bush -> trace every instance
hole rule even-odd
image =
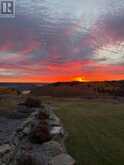
[[[41,144],[50,140],[51,138],[49,130],[48,123],[46,121],[42,121],[38,123],[37,123],[36,127],[35,125],[31,132],[30,137],[30,141],[33,143]]]
[[[39,99],[31,97],[29,97],[25,100],[24,104],[25,106],[30,107],[41,107],[41,101]]]
[[[47,120],[49,118],[49,114],[45,112],[41,112],[43,111],[39,112],[39,113],[37,117],[39,120]]]

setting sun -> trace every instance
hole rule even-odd
[[[81,77],[76,77],[73,79],[74,81],[85,82],[87,81],[85,77],[83,76]]]

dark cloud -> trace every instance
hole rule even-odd
[[[99,46],[103,46],[109,44],[113,44],[120,43],[124,41],[124,11],[120,10],[122,11],[115,13],[117,12],[110,14],[109,12],[109,14],[104,16],[99,19],[98,20],[95,24],[95,25],[92,31],[92,34],[94,38],[94,43],[96,40],[96,42],[98,46],[99,48]]]

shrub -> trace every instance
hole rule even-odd
[[[36,143],[41,144],[50,140],[51,138],[49,130],[48,123],[45,121],[41,121],[43,122],[39,122],[32,130],[30,136],[30,140],[32,143]]]
[[[39,112],[39,113],[37,117],[39,120],[47,120],[49,118],[49,114],[45,112],[41,112],[43,111]]]
[[[41,107],[41,101],[39,99],[31,97],[29,97],[25,100],[24,104],[25,106],[30,107]]]

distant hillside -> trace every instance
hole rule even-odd
[[[11,96],[11,94],[15,95],[18,94],[18,91],[14,89],[8,88],[0,88],[0,95],[3,95],[8,94],[6,95],[10,94]]]
[[[104,96],[117,96],[124,97],[124,81],[107,81],[103,82],[84,82],[86,83],[78,82],[61,82],[45,85],[41,87],[37,87],[33,89],[32,90],[32,94],[35,95],[47,96],[62,97],[88,97],[88,98]]]
[[[32,90],[33,88],[40,87],[44,85],[43,83],[0,83],[0,89],[4,88],[4,89],[8,88],[9,89],[14,89],[18,91],[28,90]]]

